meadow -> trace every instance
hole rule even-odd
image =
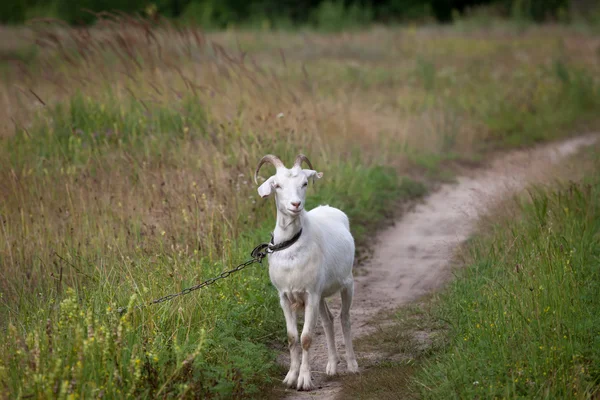
[[[0,70],[0,326],[0,396],[23,398],[156,397],[253,398],[282,379],[274,354],[285,348],[284,322],[265,265],[255,265],[198,292],[140,310],[133,307],[207,279],[247,259],[253,246],[268,239],[274,220],[274,205],[259,199],[251,178],[256,162],[266,153],[275,153],[288,163],[301,151],[325,177],[308,191],[309,207],[326,202],[348,213],[359,245],[404,201],[420,196],[438,180],[451,179],[454,169],[483,162],[490,152],[562,137],[595,127],[600,103],[598,81],[600,40],[591,33],[562,26],[516,27],[499,25],[491,29],[470,26],[373,28],[346,33],[228,31],[206,34],[197,29],[109,15],[91,28],[70,28],[56,22],[38,21],[26,27],[3,27]],[[128,305],[124,315],[115,311]]]

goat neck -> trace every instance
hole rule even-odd
[[[294,216],[287,215],[282,212],[278,210],[277,213],[277,219],[276,226],[273,233],[274,239],[274,243],[277,244],[290,239],[299,232],[302,228],[304,224],[306,216],[306,211],[302,210],[298,215]]]

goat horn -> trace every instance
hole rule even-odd
[[[301,167],[302,163],[302,162],[306,162],[310,169],[314,169],[309,159],[303,154],[299,154],[296,158],[295,163],[294,161],[294,166]]]
[[[256,169],[254,176],[254,180],[257,185],[258,183],[258,173],[262,165],[266,163],[270,163],[276,167],[278,169],[284,166],[283,162],[276,156],[271,154],[268,154],[263,157],[260,161]]]

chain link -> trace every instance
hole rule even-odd
[[[224,271],[219,275],[194,286],[184,289],[177,293],[170,294],[147,303],[145,306],[163,303],[171,300],[177,297],[179,297],[213,284],[221,279],[227,278],[232,274],[241,270],[255,263],[262,264],[262,261],[270,251],[269,250],[269,243],[262,243],[254,248],[251,254],[252,258],[230,270]],[[117,311],[122,314],[127,311],[127,307],[120,307]],[[145,305],[137,305],[136,309],[142,308]]]

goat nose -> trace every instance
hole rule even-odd
[[[295,208],[299,208],[299,207],[301,204],[301,202],[299,201],[295,202],[291,202],[291,203]]]

